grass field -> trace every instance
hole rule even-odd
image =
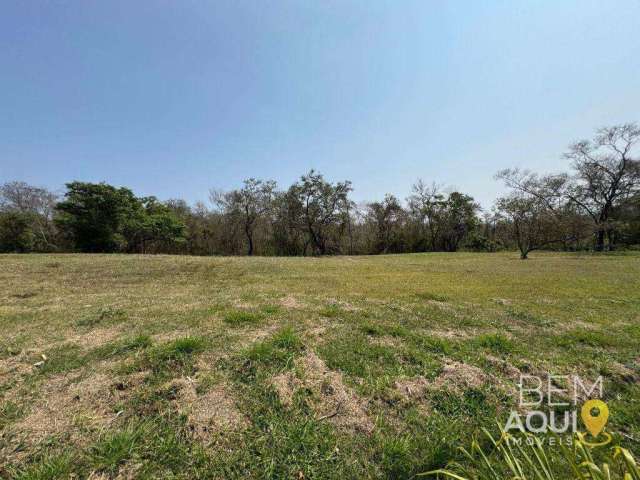
[[[175,256],[95,255],[0,255],[0,478],[188,478],[404,478],[447,464],[482,426],[495,430],[516,404],[519,373],[580,374],[587,378],[604,377],[605,398],[611,410],[609,429],[618,443],[640,452],[640,255],[536,254],[521,262],[515,253],[485,254],[460,253],[328,258],[210,258]]]

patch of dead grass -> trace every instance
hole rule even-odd
[[[218,435],[227,432],[236,432],[244,429],[248,424],[247,418],[238,410],[236,403],[227,386],[223,383],[218,384],[202,395],[198,395],[194,381],[188,378],[181,378],[172,381],[171,385],[177,389],[176,406],[180,412],[186,414],[189,427],[194,437],[206,444],[211,442]]]
[[[519,369],[507,361],[499,358],[492,355],[486,355],[487,361],[495,368],[503,374],[510,380],[515,381],[519,381],[520,377],[522,373]]]
[[[292,372],[286,372],[281,374],[280,374],[273,377],[270,382],[272,386],[275,390],[282,404],[288,408],[292,405],[295,391],[304,385]]]
[[[81,346],[86,349],[90,349],[102,346],[115,340],[122,334],[122,329],[118,326],[114,326],[110,327],[102,327],[93,329],[86,333],[80,334],[69,332],[64,341],[58,343],[61,345],[70,342]]]
[[[291,295],[287,295],[287,296],[279,300],[280,305],[288,309],[300,309],[305,307],[305,304],[301,302],[293,296]]]
[[[475,333],[462,330],[454,329],[443,329],[441,330],[426,330],[428,335],[439,338],[446,339],[458,340],[467,339],[475,336]]]
[[[329,369],[321,358],[309,350],[306,355],[297,362],[297,366],[302,372],[302,379],[295,378],[291,372],[274,377],[271,381],[283,405],[290,407],[295,391],[302,387],[309,389],[312,393],[312,407],[319,421],[329,421],[337,427],[342,429],[370,434],[374,430],[374,425],[367,413],[367,402],[346,386],[340,373]]]
[[[422,376],[400,379],[395,382],[395,390],[404,401],[413,402],[423,406],[428,403],[427,398],[430,391],[446,390],[455,393],[461,393],[470,388],[479,388],[489,382],[496,383],[477,367],[461,362],[452,361],[445,364],[441,372],[435,380],[431,381]]]
[[[77,374],[67,373],[50,378],[41,385],[38,396],[30,402],[28,415],[9,427],[14,443],[19,442],[29,447],[16,455],[23,456],[50,436],[68,435],[72,443],[79,444],[86,442],[87,432],[95,432],[105,428],[120,415],[115,410],[115,405],[129,396],[134,388],[142,383],[144,373],[133,374],[120,381],[115,380],[112,376],[106,373],[94,373],[86,379]]]
[[[369,340],[371,344],[392,348],[398,348],[402,346],[403,342],[400,338],[387,335],[376,337],[371,337]]]

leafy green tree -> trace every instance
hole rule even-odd
[[[96,184],[75,181],[67,184],[67,191],[62,202],[58,203],[56,208],[59,213],[56,221],[60,228],[70,235],[76,249],[85,252],[113,252],[121,250],[127,246],[126,232],[130,233],[132,229],[131,224],[139,224],[144,216],[143,207],[140,201],[136,198],[131,190],[123,187],[119,188],[103,183]]]
[[[302,228],[308,236],[308,240],[314,252],[321,255],[336,252],[339,238],[348,225],[348,211],[349,203],[348,194],[352,190],[350,181],[331,183],[326,181],[321,174],[312,170],[307,174],[302,176],[300,181],[291,186],[289,193],[298,202],[301,215],[299,221]]]
[[[5,253],[23,253],[33,251],[36,239],[32,227],[34,223],[33,214],[15,211],[8,211],[4,212],[0,212],[0,252]]]
[[[162,251],[173,251],[185,242],[185,224],[169,206],[159,201],[154,196],[136,199],[140,202],[141,208],[133,210],[131,216],[125,218],[122,232],[127,241],[128,251],[143,253],[156,253]]]
[[[478,223],[477,212],[480,208],[478,204],[474,202],[473,198],[459,192],[453,192],[449,194],[444,206],[441,217],[442,226],[441,230],[442,234],[442,246],[445,251],[455,252],[464,238],[471,232]]]

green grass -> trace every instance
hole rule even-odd
[[[235,311],[231,311],[226,313],[224,317],[224,322],[230,325],[235,326],[249,325],[259,323],[262,317],[259,313],[254,312],[242,311],[237,310]]]
[[[183,375],[188,375],[193,373],[194,363],[196,355],[204,350],[206,345],[206,340],[200,337],[184,337],[164,344],[158,345],[147,351],[141,360],[138,366],[138,370],[143,370],[148,369],[161,379]]]
[[[475,467],[459,450],[485,428],[494,429],[516,405],[517,389],[513,372],[567,374],[578,372],[587,379],[603,375],[606,400],[611,411],[608,427],[615,442],[637,454],[640,450],[640,314],[640,254],[593,255],[537,253],[523,263],[515,253],[483,254],[460,253],[318,258],[224,258],[118,255],[2,255],[0,302],[0,478],[44,479],[98,476],[105,478],[407,478],[457,461],[464,472]]]

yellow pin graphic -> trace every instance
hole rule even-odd
[[[590,434],[594,437],[597,437],[603,430],[608,420],[609,414],[608,406],[601,400],[593,399],[585,402],[581,409],[581,417]],[[598,414],[593,416],[592,412],[593,409],[598,409]]]

